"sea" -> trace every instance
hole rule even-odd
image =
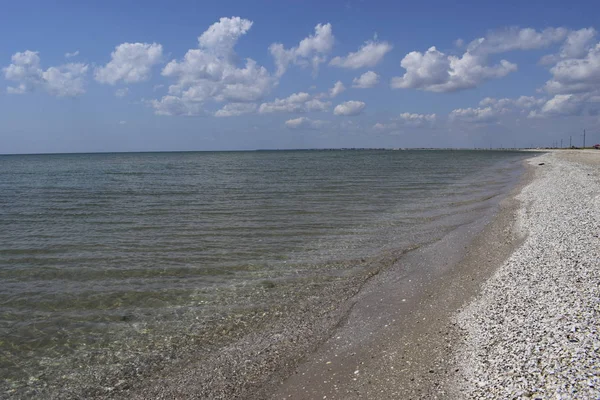
[[[517,151],[435,150],[299,150],[289,151],[115,153],[90,154],[0,155],[0,397],[21,397],[56,393],[75,380],[88,380],[90,388],[104,388],[115,371],[135,369],[143,379],[150,358],[154,368],[164,368],[187,351],[192,336],[195,347],[215,350],[250,333],[269,328],[262,317],[285,302],[301,303],[304,298],[322,296],[331,287],[379,269],[397,267],[399,257],[389,258],[435,241],[493,211],[518,180],[527,154]]]

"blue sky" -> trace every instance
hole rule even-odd
[[[28,1],[4,3],[0,21],[0,142],[0,153],[192,150],[229,150],[262,148],[542,146],[563,140],[580,144],[582,129],[588,130],[588,144],[600,142],[600,51],[597,18],[600,6],[597,2],[519,1],[492,2],[480,1],[423,1],[406,4],[390,1],[224,1],[213,2],[167,1],[126,2]]]

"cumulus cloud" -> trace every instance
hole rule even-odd
[[[600,89],[600,42],[588,51],[584,57],[579,59],[574,58],[561,60],[555,66],[550,69],[552,75],[552,79],[545,83],[544,90],[553,94],[562,94],[588,92],[594,91]]]
[[[301,40],[297,46],[287,49],[280,43],[274,43],[268,48],[273,57],[277,68],[277,76],[282,76],[291,64],[303,66],[312,66],[315,74],[318,70],[319,66],[327,60],[327,56],[331,51],[333,47],[335,39],[332,33],[332,25],[328,23],[326,24],[319,24],[315,26],[315,33]]]
[[[484,37],[476,39],[470,42],[465,52],[460,57],[443,53],[432,47],[423,53],[414,51],[406,55],[400,64],[407,72],[401,77],[394,77],[391,84],[392,88],[411,88],[436,92],[449,92],[473,88],[489,80],[503,77],[517,70],[517,65],[506,60],[502,60],[494,65],[489,65],[488,60],[489,55],[519,50],[530,50],[544,48],[566,40],[570,43],[563,46],[564,51],[576,51],[584,44],[591,33],[586,31],[575,35],[565,28],[547,28],[540,31],[530,28],[512,28],[491,32]]]
[[[450,114],[450,120],[454,121],[458,121],[470,123],[477,123],[481,124],[492,123],[497,121],[500,114],[504,112],[503,110],[496,110],[490,107],[483,108],[475,108],[457,109],[453,110]]]
[[[537,31],[531,28],[522,28],[513,27],[502,30],[490,32],[486,37],[475,39],[468,46],[468,52],[477,55],[482,55],[502,53],[510,51],[540,49],[562,41],[567,37],[569,31],[565,28],[547,28],[541,31]]]
[[[560,54],[560,58],[581,58],[585,57],[591,48],[598,32],[592,27],[570,32],[568,35],[566,40],[561,49]]]
[[[279,112],[300,113],[312,111],[324,111],[328,110],[331,104],[330,102],[325,102],[318,99],[314,98],[309,94],[304,92],[298,92],[300,93],[295,93],[286,98],[281,99],[277,98],[272,102],[264,103],[259,106],[259,113],[263,114]]]
[[[372,67],[380,63],[385,55],[392,50],[393,46],[386,42],[367,41],[357,52],[351,52],[345,57],[335,57],[330,61],[329,65],[345,68],[356,69],[368,67]]]
[[[427,114],[407,113],[403,113],[399,115],[399,120],[403,122],[403,124],[415,127],[419,126],[430,125],[434,124],[436,120],[436,114]]]
[[[176,96],[168,95],[158,100],[152,100],[148,103],[154,108],[156,115],[175,116],[197,116],[206,115],[202,108],[202,104],[184,100]]]
[[[584,96],[579,96],[571,94],[558,94],[544,103],[542,107],[538,110],[534,110],[529,113],[529,117],[533,118],[540,117],[574,116],[578,116],[583,115],[586,104]]]
[[[479,105],[483,107],[491,107],[498,110],[507,110],[513,108],[520,109],[524,111],[542,105],[546,100],[543,98],[537,98],[533,96],[521,96],[515,99],[505,98],[498,99],[489,97],[485,98],[480,101]]]
[[[169,94],[161,99],[151,102],[158,114],[171,115],[191,115],[196,112],[202,114],[202,104],[210,99],[217,102],[250,103],[262,100],[277,82],[264,67],[260,66],[252,59],[246,59],[243,67],[237,66],[237,57],[234,51],[235,46],[240,37],[246,34],[252,25],[251,21],[237,17],[222,18],[206,30],[198,39],[199,49],[189,49],[182,60],[172,60],[162,69],[162,75],[168,78],[175,79],[176,83],[169,86]]]
[[[65,53],[65,58],[71,58],[75,57],[79,55],[79,50],[78,50],[74,52],[69,52]]]
[[[568,59],[577,59],[584,58],[587,54],[589,50],[593,47],[597,33],[594,28],[586,28],[569,32],[566,39],[561,47],[560,52],[556,54],[550,54],[541,58],[540,63],[546,65],[554,64],[561,60]]]
[[[245,114],[251,113],[256,111],[257,107],[256,103],[231,103],[227,104],[215,113],[215,117],[222,117],[239,116]]]
[[[379,83],[379,75],[372,71],[368,71],[363,74],[359,77],[353,79],[353,88],[371,88],[375,86]]]
[[[486,65],[486,57],[466,52],[460,57],[449,55],[439,51],[435,47],[431,47],[424,53],[414,51],[406,55],[401,62],[401,66],[407,71],[402,77],[393,77],[391,84],[391,88],[411,88],[435,92],[449,92],[473,88],[488,80],[502,77],[517,70],[517,65],[502,59],[499,64],[491,66]]]
[[[522,96],[513,99],[509,98],[501,98],[499,99],[488,97],[480,101],[479,108],[470,108],[454,110],[450,115],[450,119],[464,122],[477,123],[489,123],[496,122],[500,116],[513,113],[525,114],[529,118],[541,118],[590,115],[596,115],[599,111],[592,105],[597,102],[600,102],[600,98],[597,99],[593,93],[585,93],[581,94],[558,94],[550,98],[529,96]]]
[[[337,81],[334,85],[332,89],[329,90],[329,94],[331,98],[333,98],[345,91],[345,87],[341,81]]]
[[[162,45],[154,43],[150,44],[146,43],[124,43],[115,47],[115,49],[111,54],[111,61],[104,66],[96,69],[94,77],[98,82],[113,85],[122,80],[127,83],[135,83],[145,81],[150,78],[151,68],[162,60]]]
[[[227,18],[225,17],[220,19],[220,21],[210,26],[198,39],[199,47],[213,50],[215,53],[220,54],[227,55],[231,54],[239,38],[247,33],[254,23],[249,20],[238,17]]]
[[[85,93],[85,84],[84,79],[88,69],[87,65],[80,63],[71,63],[43,70],[40,65],[40,58],[37,52],[27,50],[27,51],[15,53],[11,58],[12,62],[10,65],[2,69],[5,79],[11,81],[16,82],[18,86],[11,86],[7,87],[7,92],[11,94],[23,94],[38,89],[44,90],[50,94],[60,97],[73,97]]]
[[[327,124],[327,121],[317,120],[312,120],[306,117],[301,117],[293,119],[285,121],[285,126],[290,129],[318,129],[322,127]]]
[[[364,102],[358,101],[348,101],[337,105],[334,109],[334,114],[341,116],[352,116],[360,114],[364,109],[366,105]]]

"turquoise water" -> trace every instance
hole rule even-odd
[[[159,353],[166,336],[172,343],[196,330],[209,331],[216,317],[258,308],[268,310],[274,302],[265,288],[279,287],[278,295],[297,284],[316,283],[317,289],[326,290],[329,281],[349,278],[383,254],[430,242],[482,215],[495,205],[494,199],[514,184],[524,153],[472,151],[277,151],[257,152],[88,154],[0,156],[0,372],[4,379],[3,393],[14,393],[26,385],[60,385],[55,382],[74,368],[73,362],[119,363],[145,352]]]

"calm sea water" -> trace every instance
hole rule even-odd
[[[255,290],[284,282],[289,287],[314,275],[326,286],[328,278],[342,279],[361,269],[361,263],[350,263],[435,240],[451,230],[482,215],[495,205],[494,199],[514,182],[523,154],[515,152],[446,151],[279,151],[271,152],[158,153],[0,156],[0,374],[4,379],[3,393],[69,373],[74,361],[94,357],[107,364],[128,353],[144,352],[166,338],[174,340],[200,326],[206,330],[215,316],[254,307],[269,307],[265,296],[254,296]]]

